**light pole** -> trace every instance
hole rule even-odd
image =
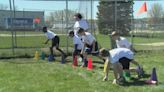
[[[14,35],[13,37],[14,34],[12,29],[13,23],[13,17],[12,8],[12,4],[11,0],[9,0],[10,12],[10,18],[9,18],[11,23],[10,24],[10,28],[12,36],[11,40],[12,42],[12,51],[13,55],[15,55],[14,46]]]
[[[66,30],[67,31],[66,34],[67,32],[66,36],[68,33],[68,0],[66,0]],[[69,39],[68,41],[68,36],[67,36],[66,49],[68,55],[68,43]]]
[[[15,6],[15,0],[13,0],[13,16],[14,14],[13,19],[17,18],[16,17]],[[15,38],[14,36],[15,47],[17,47],[17,41],[16,32],[17,31],[13,30],[14,32],[14,34]],[[13,26],[13,28],[14,28],[14,27]]]

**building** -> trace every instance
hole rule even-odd
[[[0,10],[0,29],[11,29],[9,28],[16,29],[26,29],[24,30],[31,29],[35,29],[40,27],[44,25],[44,12],[42,11],[14,11],[16,12],[12,11],[12,12],[9,10]]]

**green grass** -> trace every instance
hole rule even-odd
[[[27,59],[4,59],[0,60],[0,92],[110,92],[148,92],[163,92],[164,88],[164,67],[163,69],[164,61],[163,63],[164,57],[163,58],[164,52],[162,46],[160,51],[139,52],[135,55],[135,59],[141,64],[142,64],[147,74],[150,74],[152,67],[157,67],[157,73],[159,82],[160,82],[158,86],[151,86],[142,82],[150,78],[146,77],[136,81],[132,81],[124,86],[112,85],[113,74],[111,70],[109,76],[109,81],[102,83],[103,75],[104,77],[102,60],[95,57],[92,58],[94,67],[93,71],[89,71],[85,69],[77,68],[72,68],[71,65],[72,60],[71,56],[69,56],[66,64],[60,64],[60,57],[56,57],[56,61],[51,63],[46,60],[41,60],[37,61],[31,58]],[[49,47],[41,43],[47,39],[43,36],[31,37],[17,37],[17,47],[28,47],[26,48],[15,48],[15,54],[19,56],[24,55],[28,55],[33,56],[37,49],[40,53],[42,47]],[[11,47],[11,37],[0,37],[0,51],[0,55],[5,57],[12,56]],[[134,37],[134,43],[137,44],[144,43],[163,42],[163,38],[152,38],[138,37]],[[105,35],[97,35],[96,37],[101,47],[110,48],[110,40],[109,36]],[[66,51],[66,44],[67,36],[60,36],[60,47]],[[147,49],[148,46],[141,46],[136,45],[136,50]],[[73,39],[69,38],[69,48],[73,47],[72,46],[72,40]],[[72,49],[69,49],[69,52],[72,52]],[[131,38],[127,37],[129,40]],[[49,45],[50,47],[50,42]],[[136,75],[131,75],[134,76]]]
[[[66,64],[60,64],[59,60],[60,58],[58,57],[56,62],[54,62],[50,63],[45,60],[36,61],[32,59],[18,59],[0,60],[0,92],[110,92],[142,92],[163,92],[164,88],[164,78],[163,80],[164,73],[163,62],[164,58],[163,56],[164,52],[160,51],[161,52],[141,53],[137,53],[135,57],[135,58],[138,62],[142,64],[147,74],[151,73],[152,66],[157,68],[157,73],[159,82],[158,86],[148,85],[141,82],[150,78],[143,78],[139,80],[134,82],[132,80],[128,85],[124,86],[113,85],[112,82],[113,78],[113,74],[111,70],[109,76],[109,81],[105,82],[101,81],[104,75],[102,71],[103,64],[97,63],[96,62],[96,61],[103,62],[97,58],[93,58],[93,62],[94,68],[92,71],[89,71],[84,68],[84,69],[78,68],[80,67],[74,68],[71,67],[71,57],[68,57],[69,59]]]
[[[15,48],[15,51],[16,55],[25,55],[23,54],[33,55],[33,54],[36,50],[40,51],[40,48],[43,48],[51,46],[51,42],[50,41],[48,45],[42,44],[45,42],[46,38],[47,37],[41,36],[33,36],[29,37],[17,37],[17,47],[19,48]],[[157,48],[158,49],[164,49],[164,46],[155,46],[137,45],[139,44],[148,43],[163,42],[164,39],[160,38],[151,38],[139,37],[135,37],[133,38],[134,46],[137,50],[152,50]],[[0,54],[1,58],[3,56],[8,56],[12,55],[12,48],[11,50],[12,45],[11,41],[11,37],[0,37],[0,45],[1,43],[0,47],[1,51],[0,49]],[[110,48],[111,48],[110,37],[107,35],[99,35],[101,34],[94,36],[97,38],[99,45],[99,47]],[[64,35],[60,35],[60,46],[63,50],[67,51],[66,50],[67,37]],[[72,48],[73,44],[72,46],[72,38],[68,38],[68,47],[71,48]],[[131,39],[130,37],[126,37],[130,40],[128,41],[131,41]],[[70,52],[72,52],[72,49],[69,49]]]

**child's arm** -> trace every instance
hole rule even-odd
[[[82,55],[84,53],[85,47],[85,42],[83,46],[80,54]]]
[[[92,52],[96,51],[95,50],[96,41],[94,40],[92,44]]]
[[[105,62],[107,65],[106,69],[105,76],[103,80],[103,81],[107,81],[108,79],[108,74],[110,69],[110,65],[108,57],[107,57]]]
[[[49,40],[48,38],[45,43],[46,45],[49,41]]]

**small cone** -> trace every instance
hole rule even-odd
[[[39,55],[38,51],[36,51],[34,57],[35,60],[39,60]]]
[[[93,69],[92,62],[92,58],[90,58],[89,57],[88,62],[87,70],[92,70]]]
[[[73,59],[73,64],[72,65],[73,67],[78,66],[77,56],[76,55]]]
[[[130,72],[126,71],[123,72],[123,77],[124,77],[126,81],[130,81],[131,77]]]
[[[44,60],[45,60],[45,53],[43,51],[41,54],[41,59]]]
[[[159,81],[157,79],[156,68],[153,68],[151,78],[151,80],[155,81]]]
[[[49,55],[48,60],[50,62],[54,61],[55,60],[53,55]]]
[[[152,72],[150,80],[147,80],[146,83],[151,84],[157,84],[158,82],[156,71],[156,70],[155,66],[152,70]]]

